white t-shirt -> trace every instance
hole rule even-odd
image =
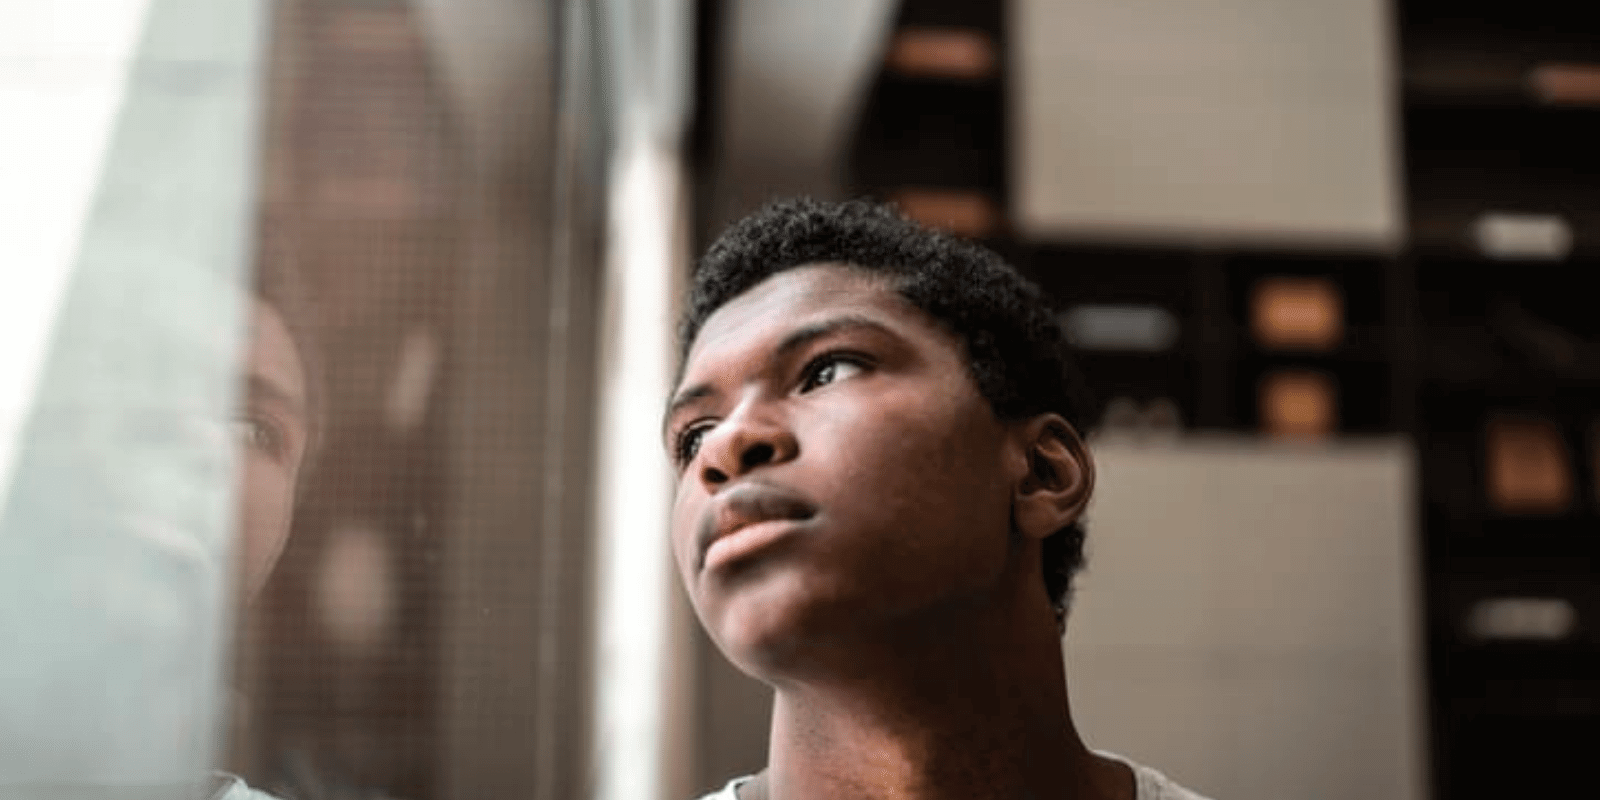
[[[1135,763],[1114,754],[1095,751],[1100,755],[1116,760],[1128,765],[1134,773],[1136,787],[1135,800],[1208,800],[1204,797],[1176,783],[1158,771]]]
[[[1129,766],[1135,776],[1136,800],[1206,800],[1208,799],[1177,784],[1158,771],[1135,763],[1115,754],[1098,751],[1094,751],[1099,755],[1121,762]],[[704,796],[699,800],[737,800],[736,788],[754,777],[744,776],[730,781],[720,790]]]
[[[234,776],[219,773],[217,790],[212,796],[212,800],[279,800],[275,797],[251,788],[242,780]]]

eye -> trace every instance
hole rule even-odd
[[[865,358],[845,353],[827,353],[809,362],[803,371],[799,391],[804,393],[864,372],[867,366]]]
[[[676,435],[673,445],[673,456],[675,461],[680,467],[685,465],[697,455],[705,436],[715,424],[711,421],[698,421],[687,426]]]
[[[232,424],[235,437],[241,447],[260,452],[277,460],[283,456],[286,444],[286,438],[280,429],[271,420],[258,416],[242,416],[235,419]]]

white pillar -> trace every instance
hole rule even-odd
[[[688,5],[681,0],[615,0],[604,4],[603,28],[607,45],[616,146],[611,159],[600,347],[597,488],[595,709],[593,750],[596,800],[678,800],[689,793],[692,692],[689,664],[692,625],[676,583],[667,536],[673,477],[659,441],[660,417],[672,378],[674,322],[688,263],[687,244],[688,184],[680,145],[688,106],[690,42]]]

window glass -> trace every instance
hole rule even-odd
[[[59,789],[69,796],[372,798],[579,796],[585,760],[590,415],[603,136],[586,30],[565,33],[580,5],[376,0],[69,0],[46,9],[0,8],[0,171],[28,188],[0,200],[0,235],[17,259],[0,300],[0,628],[0,795]]]

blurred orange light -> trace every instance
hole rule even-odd
[[[1575,105],[1591,105],[1600,104],[1600,65],[1579,63],[1548,63],[1536,66],[1529,72],[1528,81],[1533,92],[1540,101],[1552,104]]]
[[[954,28],[908,27],[898,32],[893,38],[886,59],[886,65],[891,71],[910,76],[968,80],[985,80],[994,76],[998,68],[998,56],[994,42],[987,34],[974,30]]]
[[[1300,369],[1290,369],[1270,373],[1263,378],[1259,390],[1260,416],[1263,430],[1273,438],[1312,440],[1324,438],[1333,432],[1337,424],[1337,408],[1336,389],[1332,378],[1324,373]]]
[[[1254,288],[1252,307],[1252,328],[1256,340],[1264,346],[1275,349],[1294,349],[1323,351],[1333,349],[1343,339],[1343,302],[1340,290],[1332,281],[1321,278],[1271,277],[1259,281]]]
[[[993,200],[978,191],[919,188],[903,190],[893,194],[892,199],[906,216],[925,225],[968,237],[979,238],[991,235],[999,226],[1000,213]]]
[[[1560,431],[1554,423],[1540,419],[1497,418],[1490,421],[1487,432],[1487,464],[1488,496],[1496,511],[1509,514],[1553,513],[1563,511],[1570,503],[1573,491],[1573,479]]]

